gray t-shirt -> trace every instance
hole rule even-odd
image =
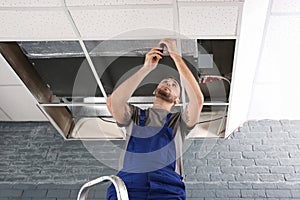
[[[189,128],[186,124],[182,118],[182,112],[176,112],[171,115],[168,128],[172,128],[173,132],[176,151],[176,165],[175,170],[179,175],[183,176],[183,170],[182,151],[182,147],[185,137],[193,127]],[[167,110],[152,108],[148,108],[146,111],[146,121],[145,125],[148,126],[162,127],[169,112]],[[130,122],[128,125],[123,125],[117,124],[122,127],[126,127],[126,140],[124,148],[126,151],[133,125],[139,125],[140,112],[140,108],[132,105],[129,106],[132,110],[132,114]],[[120,160],[120,169],[122,168],[125,154],[125,150],[121,155]]]

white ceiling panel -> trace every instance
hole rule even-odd
[[[47,119],[37,106],[35,101],[29,92],[22,86],[0,86],[0,90],[1,96],[0,101],[1,109],[5,112],[11,117],[13,121],[47,121]]]
[[[298,0],[273,0],[272,12],[285,12],[287,13],[292,12],[290,13],[296,12],[300,12],[300,1]]]
[[[10,119],[8,115],[7,117],[7,113],[6,115],[0,107],[0,121],[11,121],[11,119]]]
[[[184,5],[179,7],[180,29],[181,34],[189,36],[197,35],[204,36],[236,36],[236,31],[238,19],[238,15],[239,7],[237,6],[210,6],[206,5],[200,6],[201,5],[195,6],[188,6]]]
[[[16,75],[13,71],[13,70],[9,65],[2,55],[0,53],[0,85],[22,85],[22,83],[21,81]]]
[[[29,40],[50,39],[66,39],[75,38],[75,35],[71,26],[63,10],[29,10],[2,10],[0,14],[0,25],[1,29],[0,34],[0,39],[5,40],[5,39],[18,40],[16,41],[25,39]]]
[[[172,8],[158,8],[156,9],[93,9],[85,10],[75,9],[71,9],[71,13],[78,28],[82,37],[91,39],[109,39],[119,37],[123,38],[119,35],[122,35],[126,38],[130,37],[141,38],[144,36],[148,36],[155,37],[156,35],[163,36],[166,34],[163,30],[173,30],[173,23]]]
[[[257,72],[256,81],[261,83],[262,82],[274,82],[289,83],[296,86],[299,79],[300,69],[298,66],[300,51],[300,41],[299,37],[300,29],[300,16],[271,16],[263,49],[260,65]]]
[[[1,0],[0,5],[0,7],[55,7],[63,5],[61,0]]]
[[[80,0],[66,0],[67,7],[68,6],[101,6],[122,5],[135,5],[152,4],[170,4],[174,1],[172,0],[84,0],[86,1]]]

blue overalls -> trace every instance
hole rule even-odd
[[[175,172],[176,158],[176,152],[173,132],[171,128],[168,128],[169,121],[171,113],[168,114],[162,128],[150,126],[145,126],[146,118],[145,110],[140,109],[140,113],[139,126],[133,125],[132,133],[129,139],[126,151],[122,170],[117,175],[125,182],[130,200],[159,200],[163,199],[174,200],[185,200],[185,186],[180,175]],[[112,184],[107,191],[107,200],[117,200],[115,189]]]

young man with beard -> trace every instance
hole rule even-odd
[[[120,159],[120,170],[117,175],[123,180],[127,188],[129,199],[135,200],[140,199],[185,199],[185,186],[182,180],[183,171],[182,166],[182,144],[186,135],[195,125],[198,122],[203,104],[203,96],[199,86],[193,75],[178,52],[175,40],[167,39],[160,40],[159,46],[166,45],[170,56],[173,60],[176,66],[186,90],[189,101],[181,112],[171,113],[172,107],[180,102],[181,87],[175,78],[166,78],[161,81],[153,93],[155,96],[153,107],[145,110],[127,103],[130,97],[141,82],[150,72],[156,68],[159,61],[163,55],[160,47],[153,48],[150,52],[147,53],[143,67],[121,84],[111,95],[107,101],[107,105],[110,112],[119,125],[125,127],[127,132],[126,136],[125,149]],[[114,187],[110,186],[107,192],[107,200],[117,199]]]

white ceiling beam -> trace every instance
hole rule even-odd
[[[101,92],[105,99],[107,99],[107,95],[103,85],[98,74],[87,49],[85,45],[83,39],[82,41],[81,35],[74,21],[70,12],[65,3],[65,0],[62,0],[65,6],[64,7],[65,13],[69,20],[70,24],[71,24],[73,29],[76,34],[77,38],[78,39],[84,53],[90,68],[91,69],[98,86],[99,86]]]

